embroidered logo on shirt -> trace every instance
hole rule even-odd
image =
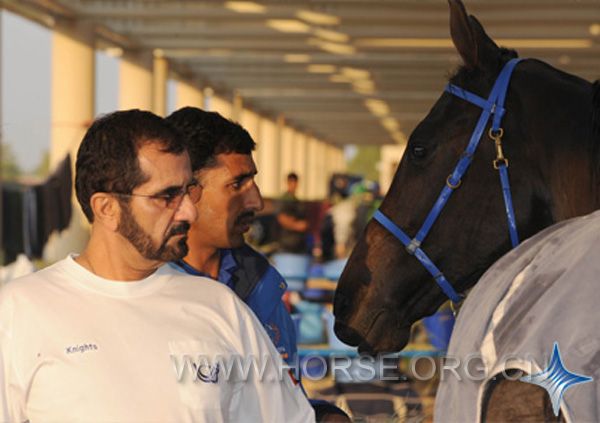
[[[281,338],[281,332],[279,328],[276,324],[272,323],[269,323],[264,325],[264,329],[265,328],[267,333],[273,342],[276,346],[279,342]]]
[[[84,353],[90,351],[98,350],[98,346],[95,344],[90,343],[86,344],[80,344],[72,346],[66,347],[65,352],[67,353],[65,354]]]
[[[211,365],[207,363],[203,363],[198,366],[194,362],[192,364],[196,373],[197,378],[203,382],[208,383],[218,383],[218,377],[220,368],[218,363]]]

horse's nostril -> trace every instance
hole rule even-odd
[[[358,346],[362,341],[362,337],[358,333],[358,332],[342,323],[336,321],[334,328],[337,337],[343,342],[349,345],[354,346]]]
[[[334,314],[338,320],[343,319],[346,315],[349,308],[350,308],[351,302],[344,294],[338,291],[335,295],[334,302]]]

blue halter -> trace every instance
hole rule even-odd
[[[508,161],[503,154],[501,142],[503,131],[500,125],[505,112],[504,105],[506,94],[512,73],[516,65],[521,59],[511,59],[505,65],[496,80],[492,90],[487,100],[452,84],[446,86],[446,91],[471,103],[483,109],[469,143],[454,170],[447,178],[446,183],[433,207],[415,237],[411,239],[405,232],[379,210],[375,212],[373,218],[388,230],[405,246],[408,253],[415,256],[432,276],[444,293],[455,304],[460,303],[464,297],[455,290],[442,273],[421,248],[422,243],[455,189],[460,186],[462,177],[467,171],[490,117],[492,117],[492,124],[488,134],[495,143],[497,156],[493,163],[494,168],[499,172],[512,246],[516,247],[519,243],[507,169]]]

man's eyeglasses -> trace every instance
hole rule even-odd
[[[197,181],[193,181],[184,186],[177,188],[170,188],[163,192],[155,194],[120,193],[116,192],[112,192],[114,195],[130,197],[143,197],[152,199],[159,203],[164,208],[173,209],[177,209],[181,204],[185,195],[189,195],[190,199],[194,204],[198,202],[201,197],[202,191],[202,187]]]

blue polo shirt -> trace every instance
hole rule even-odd
[[[273,343],[285,361],[293,366],[297,353],[297,337],[294,323],[282,299],[287,287],[285,280],[263,255],[247,246],[236,249],[220,249],[221,257],[217,280],[232,289],[253,311],[265,329]],[[173,268],[191,275],[210,277],[194,268],[184,261],[181,260],[169,263]],[[243,261],[242,265],[238,261]]]
[[[226,285],[233,290],[235,285],[232,277],[233,273],[238,267],[231,249],[222,249],[220,252],[220,265],[217,278],[218,281]],[[194,268],[183,260],[179,260],[173,263],[190,275],[206,277],[212,279],[210,275],[204,273]]]

